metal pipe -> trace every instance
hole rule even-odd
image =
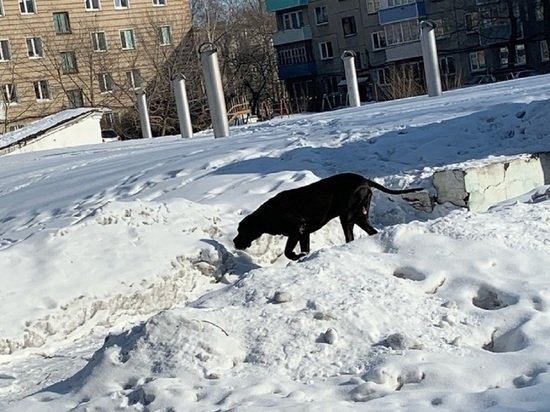
[[[215,138],[229,136],[229,128],[223,88],[216,50],[211,43],[204,43],[199,49],[201,63],[203,68],[203,72],[205,79],[205,84]]]
[[[421,41],[425,75],[428,92],[429,97],[441,95],[442,91],[436,43],[435,34],[435,30],[436,24],[432,21],[420,21]]]
[[[358,85],[357,76],[355,68],[355,59],[356,53],[353,51],[344,51],[341,56],[342,61],[343,59],[347,87],[350,107],[360,107],[360,99]]]
[[[142,133],[143,138],[152,138],[151,128],[149,118],[146,99],[145,91],[140,89],[137,93],[137,100],[140,117],[140,121]]]
[[[175,76],[172,81],[172,85],[174,92],[179,123],[181,136],[183,138],[191,138],[193,134],[190,112],[186,89],[185,82],[186,79],[184,75],[180,74]]]

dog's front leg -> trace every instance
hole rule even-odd
[[[287,258],[291,260],[297,260],[301,257],[305,255],[305,253],[298,254],[294,253],[294,249],[296,246],[299,240],[300,239],[298,235],[291,235],[290,237],[289,235],[285,248],[284,253]]]
[[[301,252],[304,254],[308,254],[310,251],[310,234],[308,233],[304,233],[300,236],[299,240]]]

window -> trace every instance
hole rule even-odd
[[[527,63],[526,58],[525,44],[516,44],[515,48],[516,50],[516,62],[514,62],[518,65],[523,65]]]
[[[323,42],[319,44],[319,47],[321,56],[321,60],[331,59],[334,57],[333,54],[332,43],[330,42]]]
[[[376,71],[377,83],[381,85],[387,85],[391,83],[390,72],[389,68],[383,68],[381,69],[377,69]]]
[[[420,39],[419,38],[419,34],[418,25],[415,19],[407,21],[397,23],[389,24],[384,27],[386,40],[387,45],[394,45],[408,42]]]
[[[470,67],[472,72],[485,70],[486,68],[485,58],[484,51],[476,51],[478,52],[473,52],[469,54],[470,62]]]
[[[85,0],[85,6],[86,10],[91,11],[96,10],[100,10],[100,0]]]
[[[19,5],[21,14],[32,14],[36,13],[36,9],[35,0],[19,0]]]
[[[120,123],[120,115],[118,112],[109,111],[105,112],[104,111],[103,120],[102,118],[103,127],[106,128],[113,128],[115,125]]]
[[[166,0],[153,0],[153,5],[156,6],[165,6],[166,4]]]
[[[50,98],[50,94],[48,82],[47,80],[39,80],[41,81],[34,82],[34,86],[35,94],[37,100],[49,100]]]
[[[57,34],[64,34],[71,33],[70,23],[69,18],[69,14],[66,12],[53,12],[54,27]]]
[[[282,15],[283,25],[283,30],[286,30],[299,28],[304,26],[303,14],[302,11],[294,11],[296,12],[286,13]]]
[[[465,22],[466,32],[469,33],[476,33],[479,29],[479,13],[475,12],[473,13],[469,13],[465,14]]]
[[[5,84],[2,86],[3,100],[5,104],[14,104],[18,102],[17,89],[15,84]]]
[[[69,105],[68,103],[69,108],[74,108],[83,107],[84,105],[82,89],[71,89],[66,92],[68,100]]]
[[[453,57],[442,57],[439,62],[440,64],[440,70],[443,75],[455,74],[456,72],[456,68],[455,61]]]
[[[2,0],[0,0],[0,17],[4,16],[5,15],[4,12],[3,4]]]
[[[106,38],[105,32],[93,32],[92,34],[91,32],[93,50],[96,52],[100,52],[107,51],[107,47]]]
[[[114,5],[116,9],[124,9],[129,8],[129,0],[114,0]]]
[[[498,11],[497,7],[491,7],[489,8],[483,9],[481,13],[481,26],[484,27],[489,27],[498,26],[499,24],[499,18]]]
[[[133,69],[131,70],[126,72],[127,82],[130,88],[133,89],[140,88],[142,84],[142,80],[139,69]]]
[[[356,34],[357,32],[355,20],[355,16],[350,16],[342,18],[342,24],[344,36],[351,36]]]
[[[159,42],[161,46],[165,46],[173,44],[172,43],[172,36],[171,27],[169,26],[162,26],[158,28]]]
[[[128,50],[135,49],[135,40],[134,33],[133,29],[127,29],[123,30],[120,30],[120,36],[122,48],[124,50]]]
[[[315,10],[315,15],[316,25],[328,24],[328,16],[326,8],[326,6],[322,6],[320,7],[316,7]]]
[[[549,61],[550,59],[549,50],[549,46],[547,40],[543,40],[540,42],[541,60],[544,61]]]
[[[100,73],[98,76],[99,86],[101,93],[105,93],[113,91],[114,87],[114,82],[111,73]]]
[[[43,57],[43,53],[42,40],[40,37],[31,37],[26,39],[28,57],[32,59],[33,58],[39,58]]]
[[[76,73],[78,72],[76,57],[76,55],[74,51],[69,51],[65,52],[61,52],[60,54],[61,62],[61,66],[63,74],[67,74]]]
[[[396,7],[405,5],[413,3],[414,3],[418,0],[387,0],[387,8]]]
[[[278,61],[281,66],[286,65],[307,63],[308,59],[307,60],[307,55],[305,47],[297,47],[297,48],[281,50],[278,53]]]
[[[516,59],[514,64],[519,65],[526,64],[526,59],[525,46],[522,44],[515,45]],[[501,66],[506,66],[510,63],[509,60],[509,52],[508,47],[500,47],[500,62]]]
[[[380,8],[380,0],[367,0],[367,10],[369,14],[378,12],[378,11]]]
[[[374,50],[378,50],[382,49],[386,47],[386,43],[385,32],[383,31],[378,31],[380,32],[375,32],[371,34],[372,38],[373,48]]]
[[[535,9],[536,17],[536,21],[543,21],[544,19],[544,10],[542,0],[537,0],[536,3],[536,11]]]
[[[0,61],[9,61],[11,58],[10,45],[8,40],[0,40]]]
[[[440,38],[448,36],[449,30],[446,19],[436,19],[435,21],[434,19],[435,27],[435,37]]]

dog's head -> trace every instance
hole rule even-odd
[[[258,228],[253,215],[250,215],[246,217],[239,223],[237,236],[233,239],[234,245],[236,249],[243,250],[249,247],[254,240],[261,236],[262,233]]]

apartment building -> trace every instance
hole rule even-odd
[[[135,104],[137,90],[146,89],[165,64],[169,63],[191,29],[191,15],[188,0],[0,0],[0,133],[18,128],[27,123],[63,109],[87,106],[109,108],[104,121],[108,125],[116,122],[118,117]]]
[[[542,72],[550,71],[547,39],[544,32],[544,16],[542,0],[267,0],[267,9],[276,15],[278,31],[273,35],[273,43],[277,50],[280,79],[284,81],[289,94],[294,98],[306,97],[313,103],[308,109],[321,109],[319,103],[328,96],[345,92],[345,79],[341,54],[348,49],[355,52],[361,100],[379,100],[421,93],[424,89],[423,65],[418,23],[423,20],[433,20],[437,24],[436,35],[443,84],[445,88],[457,87],[480,74],[499,74],[511,69],[532,68]]]

